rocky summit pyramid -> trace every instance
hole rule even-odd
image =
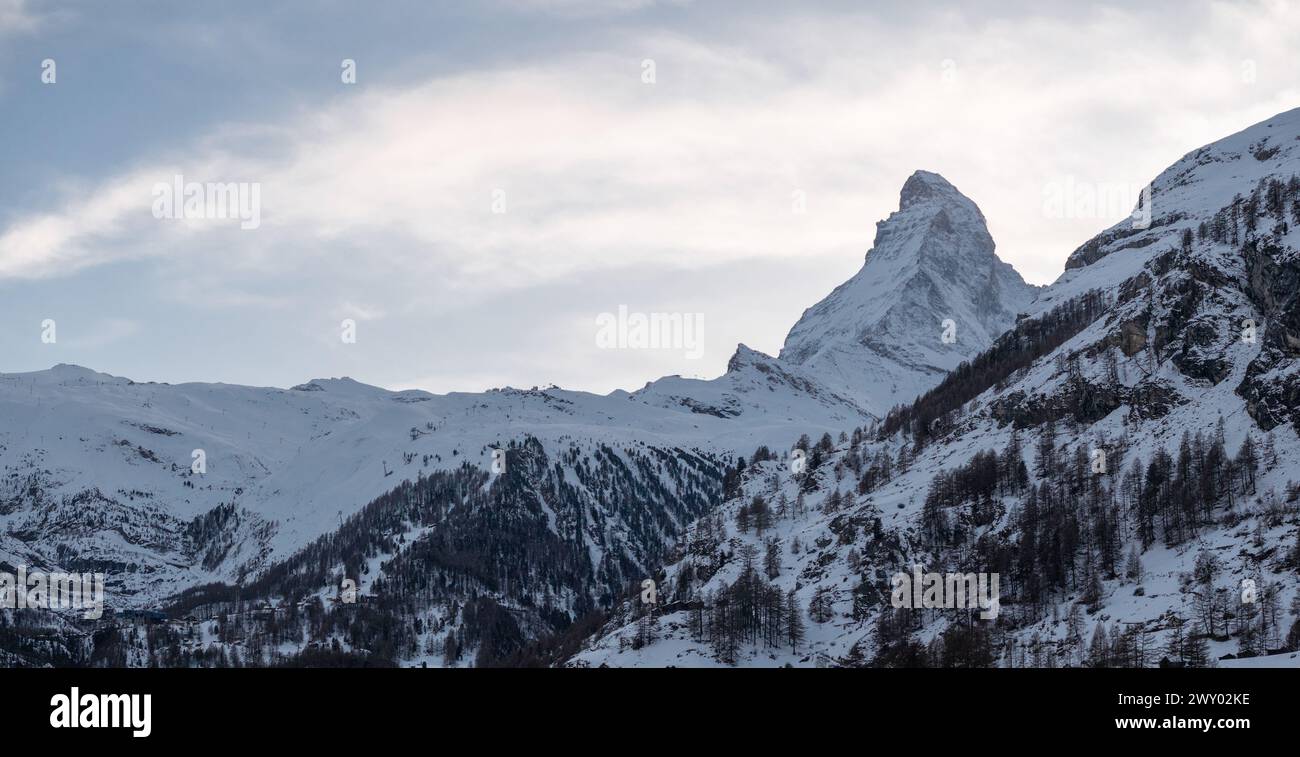
[[[936,172],[916,171],[902,186],[898,211],[878,223],[875,240],[860,271],[803,314],[788,334],[779,358],[808,370],[839,394],[850,397],[877,416],[929,389],[946,373],[988,347],[1034,299],[1038,288],[1027,284],[1011,266],[998,258],[983,216],[977,205]]]

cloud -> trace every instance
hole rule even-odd
[[[110,262],[118,256],[106,253],[95,244],[101,240],[111,247],[113,239],[130,230],[133,219],[137,223],[147,216],[148,210],[141,205],[141,198],[148,197],[149,186],[143,174],[112,178],[99,187],[68,191],[79,199],[69,199],[60,209],[16,220],[0,234],[0,278],[44,278],[70,274],[86,266]]]
[[[637,297],[633,276],[705,277],[752,261],[781,262],[828,287],[857,269],[879,219],[895,208],[901,182],[917,167],[941,172],[982,206],[1002,256],[1038,284],[1056,278],[1069,251],[1118,218],[1053,218],[1043,212],[1043,188],[1066,175],[1081,181],[1142,185],[1185,152],[1297,104],[1291,43],[1300,27],[1296,9],[1280,2],[1238,6],[1208,3],[1139,10],[1113,9],[1014,16],[925,8],[887,19],[850,11],[769,10],[727,15],[698,30],[613,24],[596,47],[382,87],[340,84],[337,97],[275,123],[218,125],[181,153],[142,156],[130,172],[61,190],[45,211],[19,218],[0,232],[0,279],[53,278],[123,261],[151,261],[161,289],[193,306],[319,311],[322,323],[379,313],[387,323],[442,324],[471,309],[509,310],[520,293],[553,290],[589,303],[590,315],[566,301],[531,311],[538,333],[567,334],[559,324],[582,321]],[[236,222],[153,219],[150,187],[177,174],[195,181],[259,183],[262,227],[246,232]],[[777,348],[783,331],[745,336],[761,311],[800,312],[781,279],[726,298],[725,313],[704,286],[694,301],[672,301],[672,287],[658,286],[632,305],[645,310],[706,310],[712,333]],[[608,359],[584,342],[574,348],[565,373],[605,386]],[[733,345],[714,343],[706,365],[720,371]],[[476,369],[475,375],[520,375],[514,366]],[[477,324],[457,321],[472,350]],[[1253,62],[1256,81],[1242,81],[1244,60]],[[654,61],[654,84],[643,81],[646,59]],[[555,359],[537,348],[532,365]]]
[[[102,318],[86,324],[84,331],[76,331],[67,337],[68,326],[61,326],[60,336],[65,336],[68,347],[80,350],[96,350],[111,346],[136,335],[141,332],[141,324],[131,319],[115,318]],[[69,324],[74,328],[80,324]]]
[[[1086,233],[1038,213],[1043,185],[1064,171],[1097,181],[1143,183],[1197,140],[1227,133],[1288,103],[1261,104],[1238,78],[1244,48],[1275,82],[1291,74],[1284,38],[1296,16],[1284,6],[1264,6],[1253,14],[1213,4],[1205,13],[1219,33],[1163,40],[1140,15],[1113,10],[1081,25],[1067,18],[988,22],[971,35],[971,18],[935,17],[919,45],[864,17],[804,19],[781,26],[780,40],[755,32],[709,43],[678,34],[653,33],[620,42],[625,51],[584,52],[527,66],[437,79],[403,88],[348,91],[316,113],[273,128],[289,151],[282,157],[243,156],[240,132],[203,140],[194,153],[138,169],[44,215],[17,221],[0,236],[0,276],[49,275],[120,257],[165,252],[170,221],[140,228],[141,184],[168,180],[175,171],[199,181],[258,181],[262,186],[266,233],[235,235],[222,224],[188,224],[191,231],[219,237],[225,258],[278,270],[346,244],[361,245],[380,229],[395,246],[366,250],[383,264],[417,273],[433,270],[500,288],[637,259],[684,267],[740,257],[864,249],[874,220],[893,208],[901,179],[920,166],[946,174],[985,208],[1007,253],[1028,237],[1048,264],[1030,266],[1034,279],[1046,279]],[[114,249],[112,235],[130,232],[152,238],[132,249]],[[641,82],[642,58],[655,60],[656,83]],[[791,214],[795,191],[806,199],[807,219]],[[1101,229],[1106,219],[1082,219]]]
[[[596,17],[622,15],[661,6],[681,6],[690,5],[693,0],[499,0],[498,4],[508,9],[521,12],[552,14],[569,17]]]
[[[40,18],[31,12],[25,0],[0,0],[0,36],[16,33],[26,33],[34,31],[40,24]]]

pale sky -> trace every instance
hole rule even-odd
[[[208,381],[283,386],[340,374],[385,387],[442,391],[553,384],[605,393],[673,373],[710,377],[720,374],[738,342],[775,355],[798,315],[859,269],[878,222],[896,208],[899,187],[916,168],[940,172],[982,208],[1001,256],[1033,283],[1051,283],[1074,247],[1121,219],[1113,213],[1047,213],[1044,197],[1063,186],[1135,191],[1188,151],[1300,104],[1300,3],[1155,2],[1088,6],[1078,3],[901,3],[868,11],[860,3],[658,2],[651,0],[506,0],[478,3],[327,2],[187,7],[168,2],[50,4],[0,0],[0,372],[27,371],[66,361],[143,381]],[[633,312],[703,314],[704,356],[689,360],[684,349],[602,350],[595,344],[596,318],[623,305]],[[260,193],[260,226],[243,230],[238,219],[156,218],[153,187],[178,175],[195,182],[246,182]],[[356,321],[356,343],[339,339],[342,319]],[[58,324],[55,344],[40,339],[47,318]],[[342,82],[343,60],[355,61],[355,83]]]

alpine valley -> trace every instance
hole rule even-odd
[[[919,170],[903,183],[898,210],[882,221],[860,271],[801,316],[776,358],[739,345],[724,375],[709,381],[670,377],[604,396],[555,388],[444,395],[379,389],[347,379],[315,379],[289,389],[138,382],[64,364],[38,373],[0,374],[0,569],[105,573],[107,613],[96,621],[72,612],[0,608],[0,666],[535,665],[572,666],[884,666],[927,667],[1300,665],[1300,485],[1291,479],[1300,459],[1300,108],[1189,153],[1153,180],[1139,213],[1079,246],[1055,284],[1034,288],[998,257],[980,209],[940,175]],[[898,608],[899,574],[994,574],[994,604]]]

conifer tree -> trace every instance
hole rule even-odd
[[[764,570],[765,574],[769,580],[775,579],[780,575],[781,563],[781,555],[778,541],[775,539],[769,539],[766,544],[766,550],[764,562]]]
[[[791,588],[786,595],[784,616],[786,631],[786,638],[793,652],[797,654],[799,646],[805,639],[805,628],[802,617],[802,611],[799,605],[795,590]]]
[[[1125,577],[1134,582],[1141,585],[1143,576],[1143,569],[1140,556],[1136,545],[1132,545],[1125,566]]]
[[[1094,668],[1104,668],[1110,666],[1109,652],[1110,646],[1108,640],[1104,623],[1098,622],[1095,627],[1089,647],[1088,660],[1088,665]]]

